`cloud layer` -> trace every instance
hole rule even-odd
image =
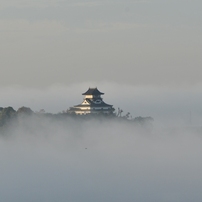
[[[192,200],[199,202],[202,196],[200,191],[201,183],[201,176],[202,165],[200,160],[201,146],[201,142],[200,129],[198,132],[188,128],[169,129],[163,130],[158,128],[149,133],[143,130],[138,129],[132,125],[120,122],[116,122],[112,121],[108,122],[93,121],[79,122],[69,120],[53,122],[47,119],[42,122],[35,119],[29,118],[25,125],[21,123],[17,128],[9,128],[9,136],[0,137],[1,154],[0,152],[1,164],[0,200],[29,202],[30,201],[38,201],[51,202],[56,200],[77,202],[82,201],[104,201],[108,202],[123,201],[149,201],[153,202],[168,201],[184,202]]]

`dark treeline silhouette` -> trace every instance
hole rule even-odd
[[[120,122],[131,123],[136,126],[141,127],[143,127],[150,130],[152,127],[153,118],[149,117],[141,117],[141,116],[134,118],[133,119],[129,112],[124,115],[122,115],[123,110],[119,109],[117,113],[113,113],[107,114],[103,113],[95,114],[90,114],[82,115],[70,114],[65,112],[54,114],[50,113],[46,113],[45,110],[40,110],[39,112],[35,112],[30,109],[31,108],[25,107],[23,106],[16,111],[12,107],[8,107],[4,108],[0,107],[0,129],[3,129],[8,128],[12,125],[17,126],[20,122],[21,126],[22,124],[26,125],[26,124],[30,125],[30,123],[28,124],[29,119],[30,121],[34,119],[34,124],[41,125],[42,122],[47,120],[51,120],[53,122],[61,121],[66,122],[75,121],[75,123],[78,121],[87,121],[91,120],[106,121],[116,121]]]

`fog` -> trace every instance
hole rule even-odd
[[[202,151],[201,142],[202,144],[200,113],[201,90],[200,86],[188,89],[123,86],[116,84],[103,83],[97,86],[99,90],[105,93],[103,97],[106,103],[112,104],[116,107],[121,107],[125,112],[130,111],[133,117],[138,116],[150,116],[154,117],[153,129],[149,131],[132,123],[109,120],[81,120],[67,119],[54,121],[50,118],[39,119],[33,116],[26,119],[18,119],[18,124],[12,122],[7,129],[3,131],[0,137],[0,161],[0,201],[15,201],[25,202],[36,201],[51,202],[56,201],[87,202],[102,201],[109,202],[136,201],[151,202],[174,201],[178,202],[201,201],[202,171],[201,155]],[[37,112],[42,108],[49,112],[57,112],[79,103],[83,100],[81,93],[85,92],[89,86],[95,85],[91,83],[68,86],[54,86],[48,89],[29,89],[18,87],[11,87],[2,89],[2,107],[10,105],[16,109],[22,106],[26,106]],[[189,121],[191,110],[192,122]]]

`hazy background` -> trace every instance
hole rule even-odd
[[[41,123],[39,128],[34,119],[29,123],[33,128],[34,134],[21,125],[17,128],[9,128],[9,138],[0,137],[0,200],[12,202],[46,201],[93,202],[137,201],[150,202],[187,202],[192,201],[201,202],[202,170],[201,158],[202,88],[201,76],[202,72],[202,62],[201,58],[202,46],[202,1],[196,0],[113,0],[109,1],[51,0],[32,1],[28,0],[0,0],[0,7],[0,107],[12,106],[16,110],[22,106],[30,107],[34,112],[44,108],[46,112],[57,113],[82,102],[82,94],[90,87],[96,87],[105,94],[103,97],[107,104],[113,104],[116,109],[120,107],[125,113],[131,112],[132,117],[141,116],[151,116],[155,119],[152,134],[143,133],[127,125],[116,123],[103,123],[91,122],[80,124],[53,123],[47,120]]]
[[[198,0],[133,0],[89,1],[51,0],[47,1],[43,0],[39,1],[23,0],[1,0],[0,11],[0,58],[1,64],[0,85],[5,86],[15,84],[26,86],[33,86],[39,88],[57,83],[68,84],[90,81],[100,82],[105,81],[117,82],[122,84],[139,85],[191,85],[201,83],[202,63],[201,59],[202,43],[201,35],[202,33],[202,16],[201,12],[202,2]]]

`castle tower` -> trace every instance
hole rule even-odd
[[[103,100],[101,96],[101,95],[105,95],[96,88],[89,88],[86,92],[81,95],[83,95],[85,96],[83,102],[80,104],[70,108],[68,111],[68,113],[74,113],[79,115],[92,114],[97,114],[102,113],[109,114],[113,112],[114,110],[113,105],[106,104]]]

